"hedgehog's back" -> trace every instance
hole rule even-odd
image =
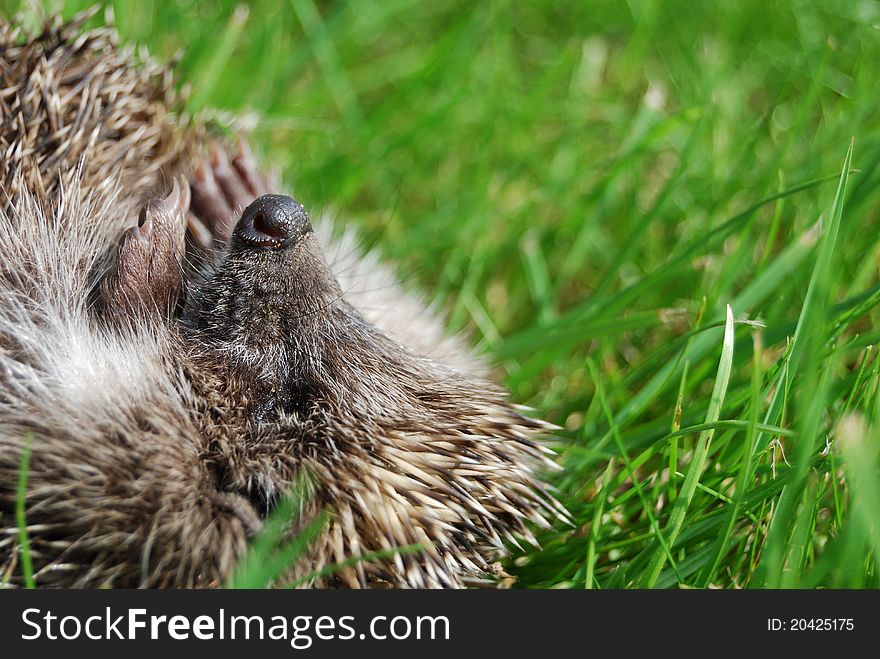
[[[190,131],[179,129],[179,118],[172,115],[177,102],[169,71],[117,44],[117,35],[111,28],[100,28],[79,34],[87,14],[67,24],[54,23],[35,38],[23,37],[19,29],[0,19],[0,152],[0,185],[5,193],[4,206],[23,188],[48,200],[81,175],[84,195],[108,185],[121,185],[129,198],[142,199],[148,191],[162,187],[163,177],[175,172],[189,159]]]

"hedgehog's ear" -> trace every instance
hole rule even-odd
[[[140,213],[137,226],[127,230],[120,239],[115,263],[101,279],[95,290],[94,307],[100,317],[112,323],[124,322],[138,316],[149,315],[172,316],[181,304],[183,279],[181,261],[183,257],[185,228],[190,199],[189,185],[176,179],[167,197],[152,199],[145,204]]]

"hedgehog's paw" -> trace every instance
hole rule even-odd
[[[170,314],[178,304],[182,283],[181,260],[183,255],[185,222],[190,202],[190,190],[188,185],[175,179],[170,193],[164,198],[150,199],[141,210],[137,226],[126,231],[120,240],[115,267],[102,280],[99,291],[99,310],[107,317],[117,317],[120,312],[132,314],[140,312]]]
[[[234,515],[241,523],[248,538],[254,538],[262,529],[264,525],[262,520],[249,501],[240,495],[232,492],[223,492],[219,491],[212,494],[212,501],[218,510]]]
[[[188,226],[191,239],[201,248],[208,249],[212,246],[212,241],[228,242],[234,227],[243,210],[256,198],[272,191],[272,185],[261,173],[252,152],[244,139],[239,136],[236,155],[231,161],[224,150],[216,144],[211,144],[209,157],[198,166],[192,184],[192,204],[195,217],[190,217]]]

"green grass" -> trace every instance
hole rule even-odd
[[[30,461],[32,437],[28,435],[25,440],[22,452],[17,490],[15,510],[16,524],[18,531],[18,539],[20,550],[21,570],[25,587],[29,589],[35,589],[35,584],[25,512],[26,504],[27,482]]]
[[[161,59],[185,49],[177,71],[192,86],[191,109],[241,116],[257,127],[253,140],[306,207],[343,216],[448,313],[451,329],[467,331],[497,366],[515,398],[562,426],[558,443],[565,470],[554,479],[577,524],[541,535],[543,549],[515,559],[509,568],[523,587],[878,587],[880,554],[878,470],[880,367],[876,348],[880,315],[880,115],[877,111],[880,7],[870,2],[691,3],[686,1],[555,3],[371,0],[357,2],[263,1],[238,10],[234,2],[116,2],[116,19],[126,41],[144,43]],[[736,322],[724,322],[729,304]]]
[[[303,529],[291,538],[287,537],[290,521],[298,516],[308,497],[307,478],[301,478],[278,504],[266,521],[264,528],[251,543],[248,553],[241,561],[226,587],[246,589],[265,588],[283,578],[289,566],[306,553],[310,542],[316,538],[326,523],[326,515],[320,514],[305,525]]]

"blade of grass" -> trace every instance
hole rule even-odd
[[[327,517],[325,513],[320,513],[306,524],[292,539],[284,543],[284,537],[290,529],[293,522],[299,519],[305,503],[308,481],[303,475],[281,500],[267,520],[264,528],[253,541],[247,554],[238,566],[226,588],[264,588],[283,575],[307,549],[309,544],[323,529]]]
[[[26,519],[27,484],[33,435],[27,434],[22,447],[22,453],[19,471],[16,502],[16,523],[18,528],[19,544],[24,582],[27,589],[35,589],[35,584],[32,561],[30,551]]]
[[[584,589],[592,589],[594,586],[594,575],[596,559],[596,542],[601,526],[606,501],[609,495],[607,489],[614,463],[612,459],[608,464],[603,474],[600,484],[599,490],[596,495],[596,504],[590,528],[590,535],[588,540],[586,560],[586,568],[584,580]]]
[[[880,485],[876,476],[877,466],[877,452],[875,448],[880,437],[875,429],[870,429],[862,418],[851,415],[841,420],[837,426],[835,434],[837,439],[836,444],[844,458],[846,471],[850,487],[851,513],[861,530],[862,537],[867,541],[875,566],[880,566],[880,530],[877,523],[877,512],[880,508]]]
[[[815,451],[815,441],[820,432],[823,414],[827,400],[830,372],[827,364],[822,364],[824,339],[819,333],[827,326],[826,317],[836,272],[832,266],[837,238],[842,219],[845,195],[852,162],[853,146],[851,141],[846,154],[833,203],[829,225],[822,238],[822,242],[811,276],[810,282],[787,356],[788,373],[786,378],[790,384],[799,368],[802,359],[806,358],[805,374],[798,387],[804,391],[807,398],[799,433],[801,440],[796,447],[796,451],[793,477],[783,492],[774,513],[759,566],[760,581],[768,587],[778,587],[781,582],[787,545],[796,506],[806,479],[811,459]]]
[[[673,546],[684,522],[685,516],[695,493],[700,476],[704,468],[714,430],[706,430],[699,435],[690,466],[682,484],[680,492],[669,518],[667,527],[664,531],[668,545]],[[725,395],[728,387],[732,365],[734,342],[734,328],[732,308],[728,305],[719,367],[706,416],[706,423],[713,423],[718,420]],[[667,553],[661,548],[657,549],[641,585],[647,589],[654,586],[667,560]]]
[[[781,587],[785,589],[796,588],[806,567],[811,549],[816,517],[821,503],[817,496],[818,482],[815,472],[809,472],[805,486],[802,490],[802,497],[791,539],[788,545],[786,554],[785,567],[781,577]]]
[[[210,50],[209,59],[192,72],[194,92],[188,102],[188,109],[194,112],[203,108],[208,104],[226,66],[240,41],[249,16],[249,8],[245,5],[238,5],[232,13],[223,31],[217,39],[212,41],[214,45]]]
[[[728,548],[728,544],[737,518],[741,508],[744,495],[748,490],[748,481],[751,477],[751,470],[755,454],[761,388],[761,334],[756,331],[753,335],[754,346],[752,364],[751,395],[749,421],[745,441],[745,459],[741,462],[735,489],[736,494],[727,514],[727,519],[715,545],[714,557],[699,581],[700,586],[705,588],[710,584],[715,575]]]
[[[667,542],[660,528],[651,506],[644,493],[642,483],[636,474],[637,468],[630,459],[622,440],[617,426],[604,394],[604,389],[599,378],[598,371],[592,359],[587,359],[587,365],[596,389],[596,395],[600,401],[600,405],[604,412],[612,433],[624,462],[625,472],[633,483],[633,489],[637,494],[642,505],[642,509],[647,517],[653,534],[660,546],[659,552],[663,553],[664,561],[668,559],[673,571],[680,577],[674,560],[670,551],[671,542]]]

